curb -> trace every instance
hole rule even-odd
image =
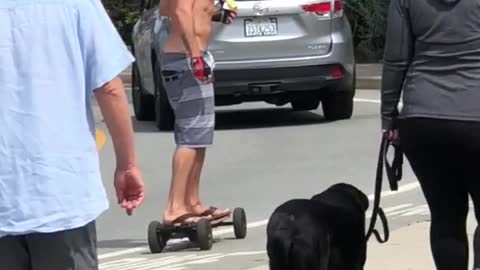
[[[364,77],[357,77],[356,86],[357,90],[379,90],[381,87],[381,80],[382,80],[381,76],[366,76]]]

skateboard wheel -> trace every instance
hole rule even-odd
[[[191,233],[188,234],[188,239],[192,242],[197,242],[198,238],[197,240],[197,233],[195,232]]]
[[[205,219],[201,219],[197,224],[196,237],[197,242],[200,248],[200,250],[210,250],[213,244],[213,237],[212,228],[210,223],[209,220]]]
[[[247,224],[246,215],[244,209],[240,208],[235,208],[233,214],[233,219],[234,233],[236,238],[239,239],[243,239],[246,237],[247,231]]]
[[[158,221],[154,221],[149,224],[148,231],[148,240],[149,248],[152,253],[162,253],[164,246],[165,248],[165,244],[162,238],[162,233],[161,235],[160,231],[162,227],[161,223],[157,222]]]

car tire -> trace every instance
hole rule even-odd
[[[155,117],[154,104],[154,98],[151,94],[145,93],[141,82],[140,75],[138,67],[135,62],[132,66],[131,90],[132,100],[133,107],[136,120],[141,121],[153,121]]]
[[[163,131],[169,131],[173,130],[175,120],[174,113],[172,109],[165,90],[161,81],[160,76],[160,69],[156,61],[153,65],[153,72],[155,87],[154,103],[155,113],[155,123],[158,130]]]
[[[315,110],[319,107],[320,103],[320,99],[315,97],[312,97],[308,98],[301,98],[292,100],[291,103],[292,109],[295,111],[306,111]]]
[[[322,101],[322,105],[324,116],[326,120],[331,121],[342,120],[351,118],[353,114],[353,107],[354,101],[353,99],[354,97],[352,92],[336,92],[330,94],[324,99]]]

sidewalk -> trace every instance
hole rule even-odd
[[[429,221],[412,225],[398,230],[392,231],[390,240],[384,244],[379,244],[373,237],[370,241],[368,248],[368,258],[365,266],[365,270],[434,270],[435,268],[430,249],[429,238]],[[472,269],[472,263],[473,259],[472,248],[473,235],[476,225],[473,214],[474,213],[470,213],[468,223],[468,232],[470,244],[470,265],[469,269]]]
[[[357,89],[380,89],[381,79],[382,64],[357,64]],[[121,77],[124,82],[130,84],[131,82],[131,69],[129,68],[122,72]]]

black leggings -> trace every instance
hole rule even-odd
[[[480,122],[468,122],[413,118],[412,119],[402,120],[399,127],[401,140],[405,155],[420,183],[431,213],[431,219],[430,238],[432,251],[437,270],[468,270],[468,241],[466,229],[466,222],[469,208],[468,199],[470,194],[474,204],[476,220],[480,220]],[[475,246],[479,246],[480,242],[476,240]],[[475,259],[477,266],[480,260]],[[476,238],[480,238],[480,234],[476,234]]]

